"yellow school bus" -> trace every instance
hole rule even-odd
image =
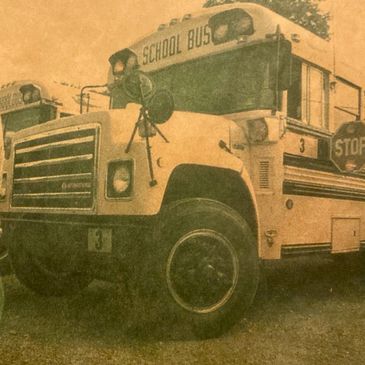
[[[14,81],[0,86],[0,119],[2,128],[1,149],[3,153],[3,141],[4,145],[5,160],[9,160],[11,146],[11,142],[13,134],[18,131],[24,129],[53,120],[79,114],[80,110],[80,87],[63,82],[50,82],[46,84],[42,82],[33,80],[23,80],[19,81]],[[107,104],[103,101],[104,95],[85,93],[84,98],[84,103],[85,110],[95,110],[107,108]],[[6,248],[0,241],[0,260],[1,264],[0,273],[8,272],[9,266],[3,261],[7,259],[7,252]],[[5,199],[5,187],[8,173],[5,168],[1,175],[2,177],[2,185],[0,189],[0,199]],[[0,160],[3,161],[3,155]]]
[[[8,172],[4,196],[0,204],[3,234],[16,275],[26,286],[43,295],[63,295],[77,292],[95,278],[124,283],[136,309],[143,303],[143,311],[169,323],[174,322],[202,337],[220,335],[239,319],[255,298],[260,274],[260,261],[282,259],[298,255],[360,252],[365,242],[365,183],[361,161],[365,138],[362,141],[362,89],[357,81],[358,75],[350,68],[334,66],[333,48],[330,43],[271,11],[258,5],[243,3],[211,8],[199,14],[188,14],[162,25],[153,33],[111,56],[108,79],[110,110],[69,117],[19,131],[13,136],[9,158],[5,162]]]

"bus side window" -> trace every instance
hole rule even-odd
[[[292,78],[292,84],[288,91],[288,103],[287,116],[299,120],[311,126],[318,128],[323,128],[328,129],[329,109],[328,111],[329,95],[329,75],[324,71],[316,67],[303,62],[297,59],[293,59]]]
[[[358,87],[344,80],[336,78],[335,97],[334,124],[331,129],[334,133],[338,127],[343,123],[360,119],[360,106],[361,88]]]
[[[302,73],[301,68],[301,62],[294,58],[292,65],[292,81],[291,85],[288,90],[287,113],[288,117],[296,119],[301,121],[301,113],[302,91],[302,86],[301,77]]]

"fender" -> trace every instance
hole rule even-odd
[[[223,140],[229,147],[231,133],[234,128],[238,128],[235,123],[221,117],[182,112],[175,112],[170,121],[159,127],[169,142],[167,143],[158,135],[150,139],[152,155],[154,176],[158,184],[152,187],[148,184],[150,179],[144,145],[138,142],[134,143],[130,155],[135,159],[135,179],[134,196],[128,201],[106,201],[99,208],[98,214],[108,214],[141,215],[156,215],[160,210],[165,198],[166,191],[173,175],[178,170],[185,166],[197,166],[224,171],[224,174],[234,173],[243,189],[247,190],[255,212],[255,221],[258,223],[256,198],[250,176],[242,160],[228,151],[221,148],[219,144]],[[192,181],[186,178],[184,185],[191,185]],[[211,185],[214,181],[207,180],[206,184]]]

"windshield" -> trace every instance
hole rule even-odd
[[[242,48],[227,53],[214,55],[189,62],[175,65],[151,74],[158,88],[167,89],[173,94],[176,110],[198,112],[210,114],[227,114],[235,112],[259,109],[272,109],[275,99],[273,90],[269,88],[270,72],[270,60],[274,60],[273,53],[273,48],[262,45],[257,45]]]
[[[55,118],[55,111],[54,107],[47,105],[35,107],[12,112],[1,116],[2,124],[5,132],[9,131],[14,132],[48,121]]]

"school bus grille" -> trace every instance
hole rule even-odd
[[[17,143],[14,148],[14,172],[12,198],[12,207],[60,208],[71,209],[89,209],[93,207],[94,195],[94,180],[96,165],[96,153],[98,129],[89,127],[70,130],[60,130],[32,139]]]

